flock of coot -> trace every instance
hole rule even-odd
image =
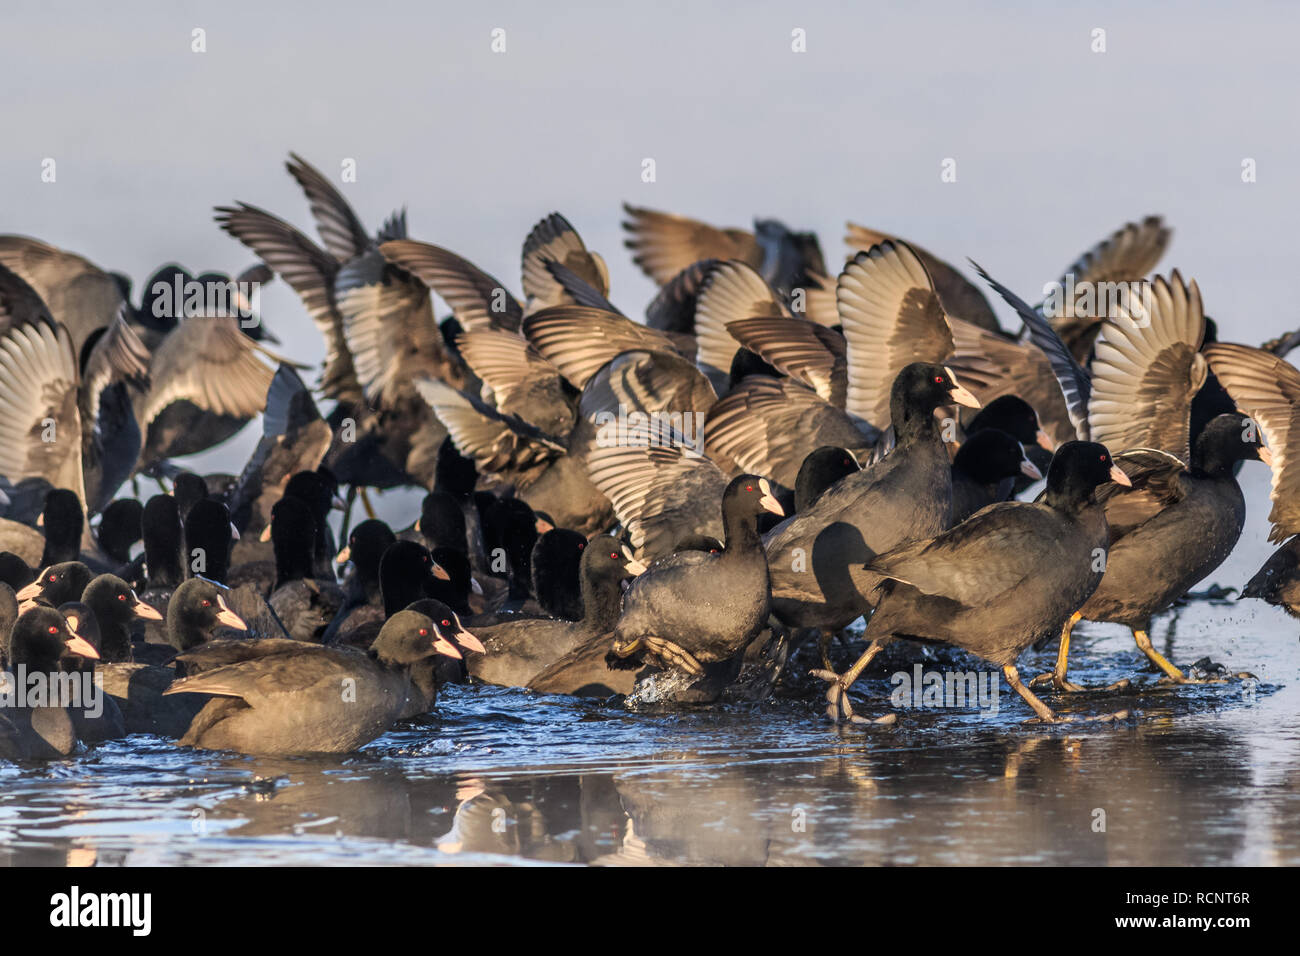
[[[0,235],[0,566],[0,758],[47,759],[132,733],[159,733],[187,746],[253,753],[350,752],[432,707],[446,682],[524,687],[539,693],[625,698],[652,686],[655,700],[685,705],[761,700],[808,673],[831,718],[858,720],[847,692],[881,650],[896,639],[952,645],[996,666],[1041,722],[1060,720],[1030,685],[1067,695],[1070,631],[1080,619],[1123,623],[1166,683],[1195,680],[1151,646],[1150,622],[1224,562],[1243,529],[1242,462],[1271,467],[1274,554],[1242,593],[1300,611],[1300,507],[1292,432],[1300,421],[1300,372],[1283,358],[1300,335],[1284,335],[1259,348],[1223,342],[1193,280],[1153,273],[1171,235],[1158,216],[1127,225],[1079,258],[1036,307],[971,265],[1014,313],[1019,327],[1003,327],[982,287],[912,242],[850,224],[848,262],[829,270],[816,237],[761,219],[751,233],[628,205],[624,225],[634,260],[660,289],[640,319],[614,305],[605,263],[558,212],[544,217],[523,241],[521,294],[445,247],[408,237],[404,211],[371,232],[323,173],[294,155],[287,171],[304,190],[318,239],[249,202],[217,207],[216,222],[260,261],[240,277],[162,267],[134,298],[128,278],[33,238]],[[296,292],[326,342],[323,368],[310,377],[254,313],[255,284],[278,277]],[[173,461],[223,443],[260,414],[262,438],[236,473],[195,475]],[[419,511],[397,527],[375,518],[372,495],[403,486],[425,490]],[[1015,664],[1027,646],[1059,638],[1058,666],[1026,684]],[[845,670],[833,639],[865,614],[867,650]]]

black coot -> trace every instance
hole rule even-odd
[[[758,516],[765,511],[783,514],[767,479],[743,474],[731,480],[721,498],[725,539],[723,552],[681,551],[662,558],[632,583],[624,598],[624,610],[614,630],[611,657],[620,662],[648,657],[666,667],[674,667],[696,675],[703,674],[702,664],[725,660],[742,651],[766,624],[771,607],[767,559],[757,529]]]
[[[1046,494],[1041,502],[1007,502],[991,505],[950,531],[873,557],[866,570],[879,578],[879,601],[865,632],[872,642],[860,659],[843,676],[822,670],[814,673],[833,683],[827,693],[831,719],[853,715],[845,692],[879,651],[896,637],[953,644],[1001,667],[1007,680],[1045,722],[1055,721],[1053,713],[1021,682],[1014,663],[1023,649],[1045,635],[1057,633],[1071,614],[1087,600],[1101,580],[1108,537],[1105,513],[1093,493],[1104,482],[1130,483],[1103,445],[1087,442],[1068,442],[1060,447],[1049,469]]]
[[[183,663],[203,665],[203,673],[176,682],[165,693],[198,693],[214,695],[179,741],[180,745],[257,754],[340,753],[352,752],[387,731],[407,710],[412,667],[438,654],[448,638],[430,618],[412,611],[401,611],[387,621],[368,652],[285,640],[218,642],[180,656]]]

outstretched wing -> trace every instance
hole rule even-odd
[[[217,207],[216,218],[221,227],[249,248],[294,289],[325,341],[326,353],[321,385],[325,396],[344,401],[360,401],[361,391],[343,333],[343,320],[334,303],[334,284],[339,266],[335,258],[294,227],[270,213],[249,204],[241,203],[233,207]]]
[[[963,276],[956,268],[913,243],[908,242],[909,246],[921,260],[933,283],[944,311],[948,316],[958,318],[990,331],[999,331],[999,325],[990,305],[980,289]],[[844,242],[853,250],[865,251],[885,241],[905,241],[892,235],[849,222]]]
[[[943,362],[953,351],[952,335],[930,277],[915,252],[904,243],[888,240],[854,256],[841,272],[837,286],[837,304],[847,346],[849,378],[845,409],[881,429],[890,423],[890,392],[896,375],[911,362]]]
[[[522,257],[523,289],[531,310],[562,304],[590,304],[579,302],[549,268],[549,264],[558,264],[601,297],[609,294],[608,277],[600,257],[589,251],[578,233],[565,217],[557,212],[549,215],[536,225],[525,240]]]
[[[121,287],[113,276],[83,257],[29,237],[6,235],[0,237],[0,264],[22,278],[44,302],[52,317],[68,329],[75,349],[79,352],[86,339],[96,330],[110,323],[126,302]]]
[[[361,255],[373,244],[355,213],[333,184],[317,169],[292,152],[286,166],[288,171],[299,184],[308,198],[311,214],[326,248],[341,263],[347,262]]]
[[[668,553],[683,535],[694,533],[721,538],[723,534],[720,506],[727,479],[712,461],[676,445],[628,444],[598,444],[588,452],[587,461],[591,480],[610,500],[632,546],[638,554],[657,556]]]
[[[521,324],[523,333],[541,355],[554,365],[575,388],[581,389],[600,368],[622,352],[634,350],[674,351],[672,340],[664,333],[639,324],[621,315],[583,306],[557,306],[529,315]]]
[[[754,235],[744,230],[734,229],[719,229],[702,222],[686,217],[625,204],[623,208],[628,217],[621,225],[630,234],[624,245],[634,252],[633,260],[656,284],[662,286],[683,270],[702,259],[738,259],[755,268],[760,267],[763,259],[762,252]]]
[[[262,410],[274,371],[259,359],[260,354],[271,355],[240,330],[237,319],[231,316],[187,318],[167,335],[154,353],[150,365],[151,388],[137,405],[137,416],[142,432],[147,434],[148,425],[168,406],[177,401],[188,401],[204,411],[239,418],[250,418]]]
[[[1200,350],[1206,329],[1199,290],[1194,281],[1188,287],[1176,270],[1168,281],[1160,277],[1140,287],[1138,296],[1118,307],[1116,316],[1105,323],[1096,344],[1092,372],[1092,393],[1087,410],[1093,439],[1116,451],[1140,447],[1162,450],[1184,461],[1190,461],[1190,412],[1192,400],[1206,380],[1207,366]]]
[[[1300,532],[1300,448],[1291,447],[1300,439],[1300,372],[1293,365],[1265,351],[1238,344],[1217,343],[1207,347],[1204,354],[1212,371],[1241,411],[1252,418],[1262,430],[1273,457],[1270,495],[1272,506],[1269,517],[1272,524],[1269,541],[1277,542]]]
[[[744,262],[733,260],[721,264],[712,270],[698,297],[694,321],[696,340],[696,362],[707,374],[710,370],[725,374],[730,370],[734,356],[740,346],[727,330],[731,322],[758,316],[777,316],[788,315],[780,299],[757,272]]]
[[[85,495],[82,468],[82,427],[78,401],[79,377],[71,336],[65,327],[45,317],[10,327],[0,335],[0,474],[13,483],[32,477],[45,478],[52,486],[75,490],[84,503]]]
[[[1180,478],[1186,467],[1185,461],[1158,449],[1138,448],[1113,454],[1114,461],[1128,476],[1132,484],[1128,488],[1112,481],[1100,486],[1095,493],[1096,500],[1104,504],[1111,543],[1117,541],[1156,516],[1187,495]]]
[[[1061,338],[1043,316],[1008,289],[996,281],[980,266],[972,260],[972,264],[980,275],[1019,315],[1026,328],[1032,343],[1040,349],[1047,358],[1063,394],[1078,440],[1090,440],[1091,431],[1088,416],[1088,405],[1091,394],[1091,381],[1088,372],[1084,370]]]
[[[1135,282],[1144,278],[1155,268],[1168,245],[1172,233],[1159,216],[1149,216],[1140,223],[1129,223],[1087,251],[1068,268],[1057,284],[1060,289],[1072,284],[1077,288],[1090,284]],[[1105,316],[1094,313],[1081,315],[1070,312],[1053,318],[1051,323],[1078,361],[1086,362]]]

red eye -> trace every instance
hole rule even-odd
[[[116,598],[120,601],[124,601],[126,600],[126,596],[121,594]]]
[[[753,486],[751,485],[747,485],[745,490],[751,492],[753,491]]]
[[[447,627],[451,626],[451,622],[447,619],[444,619],[440,622],[442,626]]]
[[[428,636],[428,630],[424,628],[420,628],[418,632],[419,636]]]
[[[942,376],[936,376],[933,381],[937,384],[942,384],[944,380]]]
[[[1107,455],[1103,454],[1099,456],[1099,460],[1104,463],[1107,459]]]
[[[202,602],[202,606],[207,607],[211,606],[211,602],[209,600],[205,599]]]
[[[620,557],[619,556],[618,553],[610,553],[610,558],[616,560]]]
[[[56,576],[54,575],[50,575],[47,579],[49,583],[54,583],[56,580]]]
[[[50,626],[48,629],[48,633],[53,634],[57,634],[59,629],[55,626]]]

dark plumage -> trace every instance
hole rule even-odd
[[[465,552],[467,548],[467,534],[465,514],[460,501],[448,492],[434,491],[425,496],[421,504],[421,514],[414,529],[421,535],[426,546],[432,549],[438,547],[453,547]]]
[[[216,499],[205,498],[193,503],[184,519],[185,559],[189,575],[204,577],[220,583],[225,583],[229,572],[231,548],[234,540],[234,531],[226,505]]]
[[[343,621],[327,630],[327,643],[341,643],[356,647],[368,647],[376,637],[386,620],[415,601],[434,596],[432,583],[435,579],[448,580],[447,572],[436,565],[427,549],[415,542],[397,540],[385,550],[379,564],[380,602],[351,609]]]
[[[549,616],[577,621],[583,617],[581,573],[581,561],[588,543],[585,536],[569,529],[553,528],[537,538],[530,560],[532,575],[533,591],[543,612]]]
[[[1023,477],[1032,480],[1041,480],[1042,473],[1027,457],[1021,443],[1004,431],[994,428],[987,428],[973,434],[959,449],[952,463],[952,523],[956,525],[989,504],[1010,499],[1016,479]]]
[[[794,491],[794,503],[795,513],[802,513],[812,506],[824,492],[842,478],[860,470],[859,462],[848,449],[830,445],[819,447],[808,455],[801,465],[796,479]]]
[[[174,593],[169,603],[166,618],[168,642],[178,651],[184,652],[208,640],[219,626],[244,630],[248,629],[246,623],[230,609],[226,601],[227,590],[204,578],[196,577],[184,582]]]
[[[1040,473],[1045,473],[1055,448],[1055,442],[1042,427],[1037,414],[1032,406],[1017,395],[1008,394],[997,397],[973,416],[964,428],[968,439],[984,430],[995,429],[1005,432],[1020,442],[1028,459]],[[1022,475],[1013,482],[1012,494],[1019,494],[1035,480]]]
[[[466,655],[466,665],[470,675],[479,681],[506,686],[524,686],[544,669],[586,642],[609,635],[618,619],[621,600],[620,582],[644,569],[628,557],[619,542],[611,536],[601,535],[592,539],[582,553],[580,575],[584,615],[578,621],[534,619],[515,620],[475,629],[475,634],[486,648],[483,653]]]
[[[386,732],[408,707],[412,667],[438,653],[446,637],[432,619],[412,611],[400,611],[386,623],[368,652],[282,640],[227,642],[208,645],[181,656],[181,662],[204,665],[204,673],[174,683],[165,694],[194,692],[214,695],[179,741],[181,745],[261,754],[348,753]]]
[[[30,583],[35,579],[36,572],[19,556],[7,551],[0,551],[0,581],[6,584],[15,591]]]
[[[339,633],[349,631],[357,622],[353,618],[369,617],[373,614],[382,615],[382,596],[380,580],[380,565],[384,553],[397,539],[387,524],[376,519],[367,519],[352,529],[347,543],[338,556],[338,562],[351,567],[343,582],[343,600],[337,613],[321,636],[322,643],[334,643]]]
[[[879,601],[865,632],[873,643],[844,676],[821,670],[816,674],[831,681],[828,712],[832,719],[853,714],[845,693],[881,648],[897,637],[952,644],[1002,667],[1007,680],[1045,722],[1055,720],[1053,713],[1022,684],[1014,663],[1023,649],[1044,636],[1055,633],[1101,582],[1108,535],[1104,509],[1095,501],[1094,490],[1106,481],[1128,482],[1103,445],[1087,442],[1068,442],[1059,449],[1049,469],[1046,493],[1041,501],[995,503],[947,532],[872,557],[866,571],[879,577]]]
[[[441,601],[429,597],[412,603],[406,610],[422,614],[434,621],[448,641],[439,645],[440,654],[411,665],[411,685],[407,705],[399,719],[406,719],[430,712],[436,702],[438,689],[441,684],[450,682],[463,683],[466,677],[464,657],[467,652],[483,653],[484,647],[475,635],[466,629],[453,609]]]
[[[506,573],[509,589],[504,609],[518,609],[530,597],[531,583],[531,553],[538,536],[535,516],[530,506],[520,498],[498,498],[493,500],[486,510],[483,527],[485,542],[488,548],[489,566],[494,573]]]
[[[82,702],[54,699],[53,688],[45,701],[32,701],[25,696],[31,685],[15,682],[15,689],[24,692],[24,698],[16,706],[0,709],[0,758],[11,760],[57,759],[73,752],[79,744],[74,722],[65,704]],[[50,607],[36,607],[23,614],[14,625],[10,643],[10,670],[28,675],[46,675],[46,681],[59,671],[60,660],[66,653],[92,658],[98,655],[93,646],[70,630],[62,613]]]
[[[175,498],[169,495],[161,494],[152,497],[145,505],[142,520],[142,535],[144,543],[147,571],[146,590],[172,590],[185,578],[181,558],[183,539],[179,507]]]
[[[624,598],[624,611],[615,627],[611,655],[622,662],[638,654],[696,675],[703,673],[702,664],[726,660],[739,652],[766,625],[771,606],[767,560],[756,527],[761,512],[783,513],[767,480],[753,475],[739,475],[728,484],[721,501],[725,543],[721,554],[692,551],[679,552],[656,560],[646,572],[634,581]]]
[[[1293,617],[1300,617],[1300,536],[1293,536],[1271,555],[1265,563],[1247,583],[1241,593],[1240,598],[1257,598],[1275,606],[1281,607]]]
[[[94,613],[100,634],[99,652],[103,663],[125,662],[132,659],[132,625],[140,621],[149,620],[162,621],[162,614],[140,599],[126,581],[112,574],[102,574],[91,580],[82,591],[81,599]]]
[[[90,583],[92,576],[90,569],[79,561],[71,560],[43,568],[35,580],[17,592],[19,601],[36,600],[54,607],[67,602],[80,600],[85,587]]]
[[[1142,652],[1174,681],[1185,682],[1187,677],[1153,648],[1148,634],[1152,616],[1168,607],[1196,583],[1218,568],[1235,546],[1245,522],[1245,501],[1233,472],[1237,462],[1266,457],[1257,428],[1248,417],[1235,412],[1217,416],[1201,432],[1194,445],[1190,466],[1169,455],[1148,450],[1121,453],[1117,460],[1132,481],[1132,488],[1108,488],[1101,494],[1110,530],[1109,550],[1102,583],[1078,612],[1082,619],[1118,623],[1130,627]],[[1051,679],[1058,688],[1077,689],[1065,680],[1068,633]]]
[[[331,577],[322,583],[314,578],[315,519],[310,508],[299,499],[285,496],[272,507],[270,524],[274,555],[275,579],[267,601],[289,636],[297,640],[319,641],[343,603],[343,594]]]
[[[85,518],[82,504],[76,493],[66,489],[55,488],[48,492],[42,514],[41,526],[45,535],[45,545],[39,566],[44,567],[54,564],[77,560],[79,556],[81,539]]]
[[[135,498],[124,498],[111,502],[102,512],[96,536],[99,547],[110,560],[124,566],[131,561],[130,548],[142,538],[143,505]]]
[[[124,717],[116,701],[107,693],[99,695],[99,706],[91,706],[95,702],[89,700],[81,706],[70,707],[68,711],[78,739],[88,744],[94,744],[126,737]],[[59,606],[58,610],[63,615],[69,631],[81,637],[95,649],[98,659],[103,657],[103,636],[94,610],[85,602],[69,602]],[[59,666],[63,672],[93,679],[97,663],[96,659],[76,654],[65,654]]]
[[[890,412],[897,443],[895,449],[871,467],[841,479],[805,511],[782,523],[767,536],[766,547],[771,576],[774,613],[791,627],[844,627],[869,608],[872,597],[857,590],[850,574],[878,553],[947,529],[951,519],[951,486],[950,459],[933,412],[941,405],[977,403],[943,366],[913,362],[895,377],[890,393]]]

